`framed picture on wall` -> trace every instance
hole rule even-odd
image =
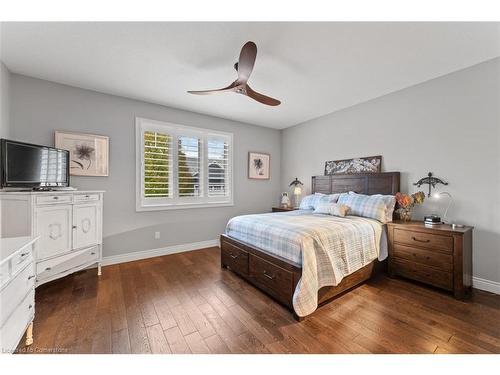
[[[55,147],[70,151],[70,175],[79,176],[109,176],[109,137],[105,136],[80,133],[76,133],[57,131],[55,133]]]
[[[257,152],[249,152],[248,157],[248,178],[251,179],[267,180],[270,179],[270,154]]]
[[[325,161],[325,168],[324,175],[346,174],[369,173],[381,173],[381,168],[382,156],[378,155],[379,156],[362,157],[349,159],[330,161]]]

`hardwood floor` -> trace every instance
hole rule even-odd
[[[500,296],[474,290],[472,299],[466,302],[457,301],[451,295],[399,279],[391,279],[381,276],[343,295],[321,308],[302,322],[296,322],[287,310],[229,271],[220,268],[220,251],[217,247],[195,251],[104,267],[100,278],[96,276],[96,269],[81,272],[39,287],[36,292],[36,313],[34,325],[34,343],[30,348],[19,347],[20,351],[40,353],[54,352],[61,353],[500,353]]]

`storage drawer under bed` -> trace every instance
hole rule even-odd
[[[249,254],[242,249],[228,242],[224,242],[221,247],[221,260],[223,265],[227,266],[234,271],[245,276],[249,275],[248,274],[248,264]]]
[[[267,292],[286,305],[290,305],[294,291],[294,277],[292,273],[284,269],[253,254],[249,254],[249,276],[252,281],[263,288]]]

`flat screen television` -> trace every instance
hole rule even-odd
[[[40,190],[69,186],[69,151],[45,146],[26,143],[4,139],[0,139],[0,158],[1,156],[0,170],[1,188],[25,188],[42,189]]]

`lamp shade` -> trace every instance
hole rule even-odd
[[[444,212],[443,218],[443,222],[446,223],[447,223],[446,218],[448,212],[453,202],[454,201],[452,196],[449,192],[445,191],[442,192],[433,194],[436,199],[440,199],[440,197],[444,195],[445,196],[449,197],[448,205],[447,206]]]
[[[295,195],[300,195],[302,192],[302,188],[298,185],[297,184],[294,188],[293,193]]]

